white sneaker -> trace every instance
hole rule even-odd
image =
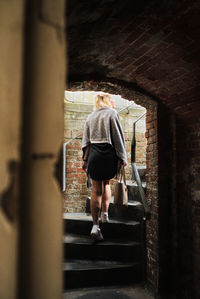
[[[103,240],[103,236],[99,227],[95,225],[94,224],[90,234],[92,239],[95,241],[101,241]]]
[[[108,223],[109,222],[108,213],[106,213],[102,212],[101,215],[101,222],[104,223]]]

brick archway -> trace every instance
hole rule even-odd
[[[68,90],[73,91],[102,91],[114,94],[120,94],[124,99],[132,100],[137,104],[147,108],[146,123],[147,153],[146,154],[147,172],[146,177],[147,184],[146,197],[151,209],[151,219],[146,224],[146,238],[147,260],[147,280],[153,288],[155,292],[159,292],[167,276],[162,277],[161,270],[161,266],[167,267],[164,256],[168,250],[170,241],[168,237],[168,231],[165,231],[164,227],[169,221],[169,215],[165,214],[166,209],[170,202],[169,198],[171,198],[171,180],[169,180],[169,176],[171,161],[170,162],[172,148],[167,150],[168,144],[172,144],[171,123],[172,125],[170,113],[166,107],[160,103],[157,99],[142,91],[137,89],[132,85],[122,84],[124,83],[117,80],[100,80],[74,80],[68,83]],[[166,139],[162,139],[163,133],[166,137]],[[169,273],[168,269],[165,273]]]

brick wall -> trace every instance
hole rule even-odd
[[[178,115],[186,117],[191,114],[198,116],[198,112],[200,108],[199,95],[199,80],[200,76],[199,67],[200,63],[199,58],[199,38],[200,30],[199,21],[200,5],[198,0],[190,0],[162,1],[152,0],[150,1],[116,1],[105,1],[103,7],[99,1],[92,14],[91,5],[84,5],[77,1],[73,1],[68,12],[69,31],[69,44],[68,48],[69,62],[69,76],[73,77],[82,75],[93,74],[93,80],[97,75],[101,78],[113,78],[133,83],[147,92],[162,100],[166,105],[174,110]]]
[[[86,182],[87,179],[85,174],[82,169],[82,154],[81,147],[82,135],[73,141],[66,145],[66,189],[64,193],[64,212],[84,212],[85,210],[86,198],[88,197],[89,193]],[[88,114],[92,112],[93,107],[86,103],[71,103],[65,101],[64,110],[64,143],[75,137],[79,134],[82,134],[83,127]],[[80,92],[76,97],[81,97]]]
[[[84,212],[85,200],[86,199],[88,195],[88,191],[86,185],[86,178],[85,174],[82,170],[82,162],[81,145],[80,138],[79,140],[75,140],[70,143],[66,148],[66,190],[64,193],[64,212]]]
[[[146,193],[146,198],[151,208],[151,219],[146,222],[146,239],[147,261],[147,279],[154,289],[158,289],[158,276],[159,272],[158,267],[158,254],[157,250],[158,242],[158,189],[158,151],[157,144],[158,138],[157,133],[157,107],[153,107],[155,109],[147,110],[146,125],[147,150],[146,159],[147,166],[146,177],[147,188]]]
[[[190,155],[189,170],[189,182],[188,186],[189,190],[189,194],[191,194],[191,221],[189,224],[191,223],[192,237],[191,236],[192,242],[192,272],[192,296],[200,299],[200,290],[199,286],[200,276],[200,221],[200,164],[200,121],[190,126],[189,135],[189,140],[187,150]]]
[[[173,264],[174,276],[174,280],[176,283],[177,292],[184,298],[192,298],[196,299],[200,298],[200,291],[199,287],[200,275],[200,259],[199,255],[200,249],[200,180],[199,176],[200,170],[200,144],[199,140],[200,132],[200,122],[198,121],[194,124],[187,124],[179,119],[176,126],[176,134],[177,138],[176,145],[176,166],[177,170],[176,175],[176,188],[175,192],[176,196],[176,200],[174,206],[175,212],[173,220],[176,225],[174,228],[176,237],[173,246],[175,260]]]

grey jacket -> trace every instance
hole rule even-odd
[[[97,109],[89,115],[86,121],[84,128],[83,136],[82,141],[82,150],[91,143],[109,143],[115,148],[117,156],[122,160],[124,160],[127,164],[127,157],[126,153],[125,142],[119,116],[116,110],[112,109],[108,107],[103,107]]]

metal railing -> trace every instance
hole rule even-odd
[[[77,134],[74,138],[72,138],[68,141],[63,144],[63,193],[66,189],[66,145],[73,141],[74,140],[82,136],[82,133]],[[127,109],[135,103],[132,103],[126,107],[121,109],[121,110],[118,111],[118,113],[120,113],[125,110]]]
[[[146,199],[145,193],[143,188],[142,185],[141,179],[135,162],[136,158],[136,123],[147,113],[145,112],[138,118],[133,122],[133,137],[131,147],[131,163],[133,176],[135,179],[138,186],[139,192],[144,209],[144,215],[143,219],[146,220],[146,218],[149,218],[150,214],[150,210],[147,202]]]

